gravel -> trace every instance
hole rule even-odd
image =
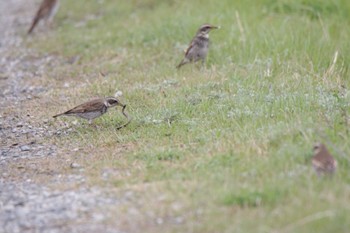
[[[41,143],[40,141],[57,133],[56,131],[50,128],[47,123],[43,123],[39,126],[24,121],[32,121],[31,117],[25,116],[16,116],[0,117],[0,133],[1,137],[0,158],[0,164],[3,164],[7,161],[13,159],[21,159],[35,157],[43,157],[52,156],[56,155],[56,151],[57,149],[55,145],[50,145],[46,143]]]
[[[109,216],[104,213],[106,207],[119,205],[120,201],[114,198],[109,197],[99,189],[95,188],[85,188],[63,191],[53,191],[49,188],[27,183],[12,183],[1,180],[0,185],[0,221],[3,232],[19,233],[24,232],[92,232],[89,226],[100,232],[118,232],[117,230],[108,228],[101,223]],[[70,223],[79,219],[83,224],[71,225]]]

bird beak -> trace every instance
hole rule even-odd
[[[123,109],[126,105],[123,104],[119,102],[118,105],[119,106],[123,107]]]
[[[220,26],[211,26],[211,29],[220,29]]]
[[[126,106],[126,105],[120,103],[115,106],[121,106],[123,110]],[[114,108],[116,109],[117,112],[118,110],[118,108]]]

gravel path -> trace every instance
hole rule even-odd
[[[119,232],[116,230],[110,229],[102,224],[105,219],[102,209],[109,205],[117,205],[118,201],[112,198],[106,197],[100,190],[83,188],[63,192],[50,190],[46,187],[28,183],[9,183],[0,179],[1,201],[1,206],[0,223],[4,232],[93,232]]]
[[[62,59],[48,55],[42,57],[24,46],[25,32],[31,21],[33,13],[39,2],[31,0],[1,0],[0,5],[0,25],[1,31],[0,44],[0,127],[0,232],[12,233],[21,232],[121,232],[116,229],[106,225],[104,221],[113,217],[112,212],[106,210],[111,206],[117,206],[121,203],[128,202],[130,194],[114,195],[107,195],[110,191],[92,187],[85,187],[83,174],[73,175],[64,175],[53,172],[48,174],[50,185],[46,183],[40,184],[31,180],[32,173],[26,174],[28,163],[31,159],[45,158],[49,159],[57,157],[61,150],[55,146],[45,143],[45,138],[60,133],[51,127],[47,119],[39,119],[27,113],[25,104],[40,98],[47,92],[49,87],[40,85],[40,80],[47,70],[62,62]],[[15,169],[23,169],[23,172],[17,171],[17,177],[9,176],[13,171],[13,164],[23,164]],[[62,190],[52,187],[62,187],[68,183],[73,188]]]

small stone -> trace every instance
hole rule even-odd
[[[164,121],[155,119],[151,121],[153,122],[152,123],[156,124],[160,124]]]
[[[21,151],[30,151],[31,149],[28,145],[24,145],[20,147]]]
[[[156,219],[156,223],[159,225],[161,225],[165,222],[164,221],[163,219],[159,217],[159,218]]]
[[[70,167],[74,169],[81,168],[83,167],[79,164],[74,162],[73,161],[70,165]]]
[[[115,95],[113,96],[117,98],[122,96],[123,95],[122,91],[116,91]]]
[[[92,217],[96,222],[102,222],[105,218],[106,217],[102,214],[98,213],[94,213],[93,212]]]
[[[108,180],[109,173],[107,172],[103,172],[102,175],[102,179],[106,180],[107,178]]]
[[[176,217],[174,220],[175,224],[180,224],[184,223],[184,218],[182,217]]]

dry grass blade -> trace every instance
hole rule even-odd
[[[325,79],[333,75],[334,74],[335,66],[337,62],[339,53],[337,50],[334,54],[334,55],[332,63],[325,73],[323,78]]]

